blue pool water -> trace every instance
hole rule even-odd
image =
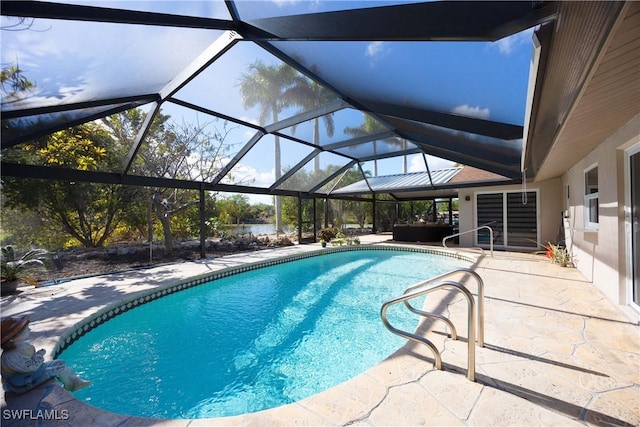
[[[98,407],[114,412],[139,416],[166,418],[203,418],[225,416],[257,411],[293,402],[324,390],[355,376],[378,363],[399,348],[406,341],[386,331],[378,313],[383,302],[399,295],[410,285],[462,265],[460,260],[421,253],[387,250],[363,250],[327,254],[259,269],[223,278],[170,295],[129,311],[92,330],[65,350],[60,357],[85,378],[94,382],[91,386],[76,393],[76,397]],[[411,330],[417,326],[417,318],[399,305],[395,311],[389,310],[389,320]]]

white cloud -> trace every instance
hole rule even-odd
[[[490,110],[487,108],[481,108],[478,106],[473,107],[468,105],[469,104],[465,104],[456,107],[452,109],[452,113],[464,116],[480,118],[481,119],[489,119],[490,115]]]
[[[500,53],[507,55],[509,55],[512,53],[514,44],[514,40],[512,37],[508,37],[499,40],[495,42],[497,47],[498,47]]]
[[[422,172],[426,171],[426,169],[424,161],[422,157],[422,155],[416,155],[411,157],[410,162],[408,166],[408,172]]]
[[[249,184],[256,187],[269,187],[275,182],[275,173],[273,169],[271,171],[260,173],[256,168],[245,164],[237,163],[223,181],[230,184],[241,184],[239,185]]]
[[[273,3],[279,7],[283,7],[287,5],[293,5],[299,3],[299,0],[272,0]]]
[[[243,194],[249,199],[249,203],[252,204],[258,204],[263,203],[261,204],[273,205],[274,203],[274,197],[269,195],[251,194]]]
[[[454,166],[455,163],[451,161],[430,155],[426,155],[430,171],[449,168]],[[424,160],[422,155],[415,155],[411,157],[410,163],[408,166],[408,172],[425,172],[426,168]]]
[[[366,52],[366,56],[373,57],[383,53],[385,50],[385,46],[384,42],[377,41],[371,43],[367,45]]]
[[[501,39],[492,44],[497,47],[500,53],[507,56],[511,55],[515,50],[522,46],[531,45],[531,36],[533,32],[533,29],[528,29],[526,30]]]
[[[370,64],[374,65],[376,61],[385,56],[389,51],[388,45],[384,42],[377,41],[368,44],[365,51],[365,56],[370,58]]]
[[[225,178],[223,178],[222,183],[227,184],[249,185],[255,187],[266,188],[272,185],[275,180],[275,172],[273,168],[268,172],[260,172],[255,168],[246,164],[238,163]],[[267,195],[249,194],[245,194],[249,199],[251,204],[260,203],[273,204],[273,197]]]

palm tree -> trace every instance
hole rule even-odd
[[[278,122],[278,114],[286,107],[283,97],[283,93],[291,84],[295,75],[294,69],[284,63],[279,65],[268,65],[259,60],[249,66],[249,72],[243,73],[240,87],[244,108],[251,108],[260,105],[260,110],[259,122],[264,125],[270,119],[272,123]],[[281,154],[279,137],[275,135],[275,178],[276,182],[281,176]],[[276,226],[277,232],[282,232],[282,217],[280,196],[275,196]]]
[[[311,80],[300,74],[296,74],[290,87],[284,92],[283,96],[285,103],[300,107],[299,114],[322,106],[337,99],[335,95],[316,82]],[[328,136],[332,138],[335,128],[333,113],[322,116]],[[319,146],[320,142],[319,127],[319,117],[314,118],[313,137],[313,144]],[[314,157],[314,173],[320,169],[319,164],[319,156]],[[295,132],[295,125],[292,130]]]
[[[16,291],[18,282],[22,280],[28,283],[37,284],[37,281],[33,278],[32,273],[41,270],[46,270],[48,264],[51,257],[48,251],[41,249],[32,249],[18,259],[13,246],[9,245],[1,248],[0,252],[0,295],[7,295]]]
[[[364,114],[364,123],[357,127],[345,127],[344,132],[355,137],[361,137],[389,130],[383,124],[369,115]],[[399,143],[397,138],[393,137],[384,140],[392,144],[402,144],[404,148],[406,146],[400,142]],[[377,159],[374,158],[374,176],[378,176],[377,169]],[[376,155],[377,141],[373,141],[374,156]]]

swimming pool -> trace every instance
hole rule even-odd
[[[385,330],[379,317],[380,306],[385,301],[402,293],[408,285],[467,263],[457,259],[422,253],[392,250],[358,250],[332,253],[258,269],[222,278],[178,292],[126,312],[91,330],[66,349],[60,356],[79,373],[92,381],[93,385],[76,393],[76,397],[98,407],[114,412],[139,416],[166,418],[209,418],[257,411],[293,402],[324,390],[357,375],[381,361],[400,347],[405,341]],[[416,316],[400,309],[388,314],[395,324],[410,329],[417,325]]]

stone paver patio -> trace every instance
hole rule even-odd
[[[640,330],[636,313],[622,313],[574,269],[560,267],[539,256],[497,251],[494,257],[478,255],[473,267],[485,282],[485,347],[476,347],[476,382],[467,381],[467,302],[458,294],[438,290],[427,299],[427,309],[445,314],[453,320],[458,332],[458,340],[449,339],[443,323],[423,322],[418,330],[441,350],[444,370],[434,370],[433,355],[425,346],[410,342],[383,362],[358,376],[331,389],[298,402],[262,412],[224,418],[195,420],[164,420],[139,418],[109,413],[80,402],[52,381],[22,396],[6,394],[2,404],[2,426],[132,426],[300,425],[323,426],[343,425],[400,426],[427,425],[554,425],[640,425]],[[289,247],[80,279],[49,287],[29,289],[15,296],[3,297],[1,301],[2,316],[25,314],[31,316],[32,344],[53,354],[61,338],[87,317],[118,301],[129,301],[133,295],[212,271],[302,252],[321,250],[318,244]],[[477,295],[475,282],[465,275],[458,278],[464,283]],[[389,236],[363,237],[363,243],[376,244]],[[52,413],[59,419],[42,419]]]

